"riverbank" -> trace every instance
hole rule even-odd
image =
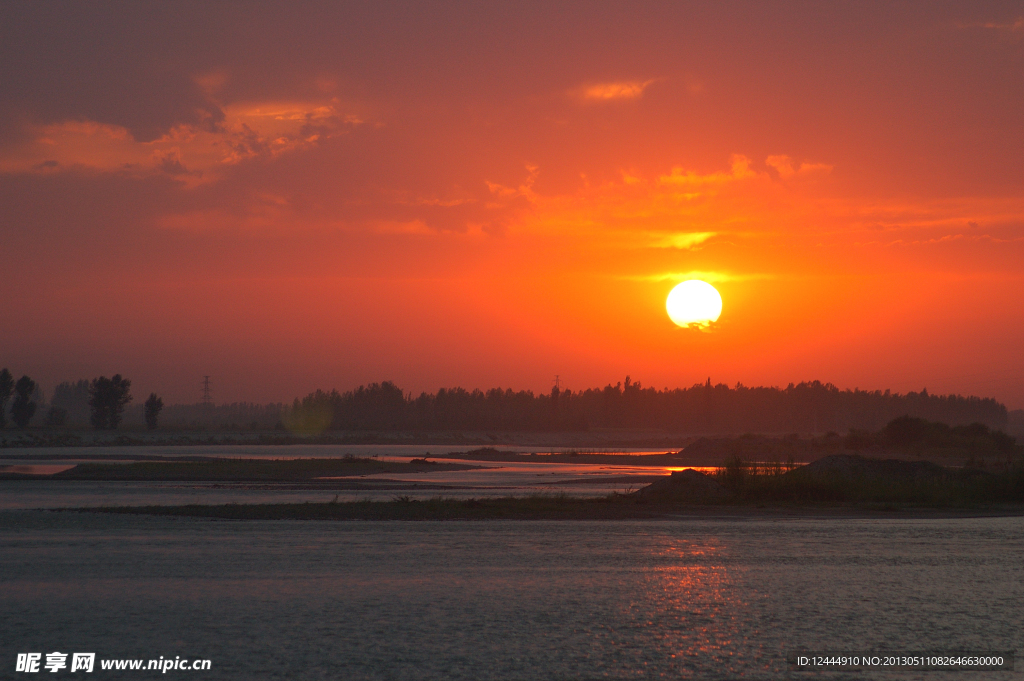
[[[698,439],[698,435],[657,430],[617,429],[597,429],[590,431],[517,431],[511,432],[455,431],[330,431],[319,433],[300,433],[283,430],[189,430],[161,429],[153,431],[126,428],[119,431],[41,427],[22,430],[0,430],[0,449],[10,449],[101,447],[247,445],[388,445],[505,447],[528,447],[566,449],[618,449],[649,448],[669,450],[679,450]]]
[[[482,467],[458,463],[441,463],[424,459],[414,459],[407,462],[383,461],[376,459],[345,456],[340,458],[268,460],[264,459],[228,459],[206,458],[181,461],[153,460],[130,463],[81,463],[67,470],[51,474],[38,474],[11,472],[0,473],[0,480],[39,479],[78,481],[231,482],[285,482],[316,481],[334,478],[347,478],[383,474],[428,473],[474,470]]]
[[[849,518],[952,518],[1024,516],[1024,505],[1009,504],[966,507],[932,508],[895,503],[791,504],[763,505],[726,503],[698,504],[646,502],[631,495],[582,498],[563,496],[536,495],[527,497],[505,497],[462,500],[443,498],[420,500],[398,497],[391,501],[364,501],[333,503],[190,505],[170,506],[129,506],[68,509],[72,511],[132,515],[169,516],[227,520],[539,520],[647,520],[722,517],[747,518],[824,517]]]

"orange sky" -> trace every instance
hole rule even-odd
[[[133,379],[137,396],[154,390],[172,402],[196,400],[202,375],[212,374],[217,401],[287,400],[313,390],[391,379],[412,393],[447,386],[549,389],[556,373],[573,390],[631,378],[658,387],[715,382],[776,385],[816,379],[848,387],[971,393],[1024,408],[1024,15],[1018,3],[684,4],[543,4],[536,7],[374,2],[348,5],[235,4],[5,5],[0,12],[0,246],[5,275],[0,305],[0,363],[51,388],[58,381],[119,372]],[[664,299],[675,282],[702,277],[721,290],[724,314],[708,332],[678,329],[665,315]]]

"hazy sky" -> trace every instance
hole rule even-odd
[[[549,389],[556,374],[573,390],[631,378],[658,387],[714,382],[775,385],[817,379],[845,387],[973,393],[1024,408],[1024,12],[1022,3],[598,3],[385,3],[3,3],[0,7],[0,363],[51,388],[58,381],[120,372],[133,380],[136,395],[156,391],[172,402],[197,400],[202,375],[211,374],[217,401],[289,399],[313,390],[391,379],[412,393],[452,386]],[[676,328],[665,314],[664,299],[674,284],[693,277],[713,282],[725,300],[722,318],[707,332]]]

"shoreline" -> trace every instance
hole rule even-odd
[[[115,431],[101,431],[85,428],[55,428],[36,427],[25,430],[0,430],[0,449],[71,448],[93,447],[246,446],[342,445],[435,446],[594,448],[602,449],[627,448],[680,449],[707,434],[654,429],[596,429],[581,431],[330,431],[314,433],[273,430],[165,429],[153,431],[130,429]]]
[[[599,521],[620,520],[663,520],[723,518],[742,519],[828,518],[845,519],[942,519],[1000,517],[1024,517],[1024,505],[960,507],[930,507],[876,503],[817,505],[777,505],[645,503],[623,495],[608,497],[573,497],[553,496],[503,497],[460,500],[438,498],[420,501],[399,497],[391,501],[369,501],[275,504],[242,504],[155,506],[114,506],[44,509],[59,512],[182,517],[211,520],[400,521],[546,520]]]

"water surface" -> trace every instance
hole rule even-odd
[[[0,518],[0,664],[12,670],[17,651],[95,651],[99,657],[201,657],[213,660],[212,673],[168,672],[170,678],[271,679],[807,678],[814,675],[789,671],[784,654],[794,649],[912,651],[963,648],[1024,650],[1021,623],[1024,601],[1024,522],[1019,518],[918,520],[804,519],[772,520],[708,519],[644,522],[234,522],[5,510]],[[958,678],[934,673],[852,674],[850,678]],[[1021,678],[1020,673],[971,673],[968,678]],[[123,678],[147,678],[137,671]]]
[[[390,500],[398,496],[425,499],[440,496],[456,498],[541,494],[565,494],[573,496],[592,496],[635,490],[649,483],[651,476],[668,475],[674,469],[669,467],[552,463],[541,460],[508,462],[451,460],[456,463],[479,466],[476,470],[388,473],[334,479],[325,477],[315,484],[291,483],[211,483],[42,480],[0,480],[0,509],[25,509],[139,505],[215,504],[234,503],[325,503],[337,497],[339,501],[370,500]],[[432,461],[444,462],[441,449],[409,445],[333,445],[251,446],[200,445],[169,447],[38,448],[24,451],[25,458],[2,459],[1,471],[50,474],[70,467],[76,462],[99,461],[117,463],[96,457],[119,456],[124,463],[140,456],[161,456],[170,460],[187,456],[268,459],[371,457],[384,461],[404,462],[429,455]],[[634,454],[663,454],[664,450],[629,450],[603,453]],[[444,446],[443,453],[462,452],[480,448]],[[362,481],[364,489],[345,489],[344,481]],[[503,451],[538,452],[537,448],[501,447]],[[16,457],[20,454],[5,450],[5,456]],[[55,458],[72,454],[76,460]]]

